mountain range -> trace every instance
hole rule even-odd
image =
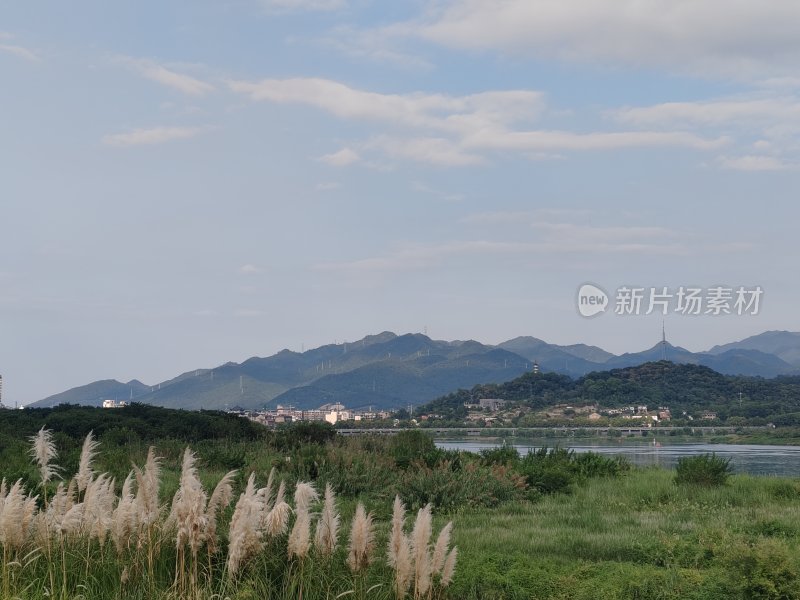
[[[124,383],[113,380],[98,381],[57,394],[36,402],[31,406],[53,406],[61,403],[99,405],[106,399],[124,400],[182,409],[272,408],[278,405],[312,409],[328,403],[339,402],[350,408],[395,408],[424,403],[461,388],[470,388],[477,384],[499,383],[510,380],[532,369],[535,362],[541,370],[579,377],[591,372],[622,368],[664,359],[677,363],[706,366],[722,374],[767,377],[800,374],[800,332],[770,331],[737,342],[713,347],[709,351],[695,353],[661,341],[645,351],[615,355],[598,347],[581,344],[558,346],[530,336],[518,337],[496,345],[488,345],[475,341],[450,341],[434,340],[422,334],[396,335],[390,331],[368,336],[356,342],[326,345],[300,353],[285,349],[270,357],[253,357],[241,363],[230,362],[210,369],[196,369],[155,385],[146,385],[137,380]]]

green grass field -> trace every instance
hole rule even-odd
[[[399,597],[392,588],[395,571],[386,561],[394,495],[398,495],[407,507],[405,534],[410,537],[420,507],[433,504],[434,521],[429,544],[449,520],[453,522],[452,544],[459,548],[454,578],[449,586],[434,585],[421,597],[458,600],[529,599],[717,599],[721,600],[800,599],[800,480],[739,475],[706,478],[714,459],[697,461],[686,473],[707,484],[677,483],[675,470],[631,468],[625,461],[547,448],[522,458],[511,448],[497,448],[478,455],[437,449],[430,438],[416,431],[393,436],[338,437],[330,428],[302,426],[275,432],[245,428],[235,437],[229,431],[247,425],[223,416],[205,415],[203,426],[181,427],[182,414],[135,406],[129,421],[123,412],[104,430],[87,420],[107,415],[65,408],[55,413],[24,411],[24,427],[0,429],[0,476],[8,480],[0,495],[0,543],[3,547],[0,599],[227,599],[313,599],[414,597],[413,587]],[[202,542],[195,556],[177,542],[169,517],[176,491],[186,487],[180,466],[187,444],[197,453],[197,482],[208,496],[226,472],[237,470],[231,481],[232,502],[219,512],[215,547]],[[266,534],[233,578],[228,570],[237,504],[252,472],[256,488],[267,489],[267,475],[274,469],[276,480],[284,482],[292,512],[280,534]],[[293,489],[301,481],[311,482],[320,493],[328,483],[337,491],[341,524],[336,552],[325,558],[310,545],[306,560],[286,551],[299,514]],[[102,432],[91,478],[97,483],[105,472],[116,481],[106,489],[107,502],[67,524],[66,512],[49,509],[60,482],[66,485],[79,470],[82,436],[91,425]],[[116,513],[125,496],[121,486],[133,463],[144,466],[151,443],[161,458],[158,519],[151,530]],[[60,473],[43,489],[40,470],[32,461],[28,437],[54,414],[68,425],[53,435]],[[375,517],[373,561],[357,573],[348,567],[351,522],[359,502]],[[61,501],[87,505],[89,492],[61,490]],[[321,499],[310,503],[310,521],[315,527],[324,511]],[[9,502],[11,484],[19,479],[24,494]],[[153,438],[146,420],[158,418],[163,431]],[[139,500],[138,478],[126,497]],[[22,534],[17,526],[27,512],[32,515]],[[113,523],[127,523],[130,529],[115,530]]]
[[[496,599],[715,599],[800,598],[800,484],[793,480],[738,475],[722,487],[677,486],[674,481],[674,470],[638,469],[618,479],[592,479],[569,494],[551,495],[534,504],[511,504],[492,510],[464,511],[457,515],[455,541],[461,552],[461,562],[452,593],[455,598]]]

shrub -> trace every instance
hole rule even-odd
[[[430,467],[434,466],[441,456],[440,452],[436,447],[432,437],[424,432],[417,430],[401,431],[390,440],[390,450],[398,467],[404,469],[411,465],[414,461],[422,461]]]
[[[676,469],[677,473],[675,480],[677,484],[691,484],[711,486],[724,485],[732,470],[730,466],[730,460],[715,456],[715,453],[679,458]]]
[[[586,452],[575,455],[572,462],[575,470],[578,475],[583,478],[606,477],[615,477],[631,470],[631,463],[626,457],[607,457],[597,453],[591,452]]]
[[[488,448],[480,450],[480,454],[483,464],[488,465],[510,465],[518,462],[520,457],[518,451],[512,446],[504,444],[504,445],[492,448]]]
[[[573,464],[574,451],[556,447],[550,449],[543,447],[538,450],[531,451],[520,461],[519,470],[526,477],[528,484],[542,493],[566,492],[570,491],[572,485],[577,479]]]
[[[398,484],[398,494],[406,500],[411,508],[418,508],[430,503],[438,509],[449,511],[464,507],[492,507],[510,501],[535,498],[536,491],[526,490],[525,482],[520,476],[504,466],[487,467],[476,463],[470,463],[462,467],[445,460],[430,468],[423,463],[416,463],[404,473]]]

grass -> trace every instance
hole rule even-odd
[[[153,561],[135,544],[119,557],[112,543],[69,539],[62,548],[56,535],[48,548],[32,543],[8,556],[0,573],[0,598],[171,599],[186,598],[274,599],[394,598],[392,568],[386,563],[393,499],[398,493],[408,508],[405,534],[411,534],[418,508],[435,503],[433,535],[453,520],[451,544],[458,547],[458,566],[449,588],[436,587],[433,599],[634,599],[746,600],[800,598],[800,480],[733,475],[722,485],[677,484],[675,470],[629,468],[624,462],[549,448],[525,457],[503,448],[478,455],[437,450],[429,438],[411,433],[390,437],[371,436],[309,440],[307,431],[301,437],[288,430],[255,442],[226,438],[193,440],[200,482],[207,493],[231,469],[239,470],[232,482],[234,502],[220,514],[217,551],[201,548],[198,560],[185,560],[188,578],[190,564],[198,564],[197,585],[190,591],[176,586],[176,564],[180,562],[173,533],[157,530]],[[273,467],[277,478],[286,482],[289,503],[297,481],[312,481],[320,494],[328,483],[338,492],[337,508],[341,516],[338,547],[330,557],[314,555],[308,561],[289,557],[286,547],[295,516],[281,535],[266,538],[264,547],[248,558],[234,579],[227,573],[229,527],[237,500],[251,473],[256,472],[255,487],[262,486]],[[148,442],[116,436],[102,436],[94,473],[108,472],[116,478],[116,495],[132,461],[142,466],[146,459]],[[0,436],[0,475],[21,477],[29,494],[41,494],[40,475],[25,444],[7,434]],[[356,575],[348,566],[351,525],[359,502],[375,517],[375,561]],[[160,494],[164,518],[179,484],[186,439],[162,439],[154,443],[163,459]],[[80,440],[55,437],[65,480],[78,468]],[[314,523],[324,506],[317,500],[310,511]],[[56,482],[51,481],[46,498],[53,500]]]
[[[163,465],[153,450],[141,469],[135,466],[123,487],[93,465],[94,444],[89,434],[79,461],[80,469],[67,487],[63,482],[47,502],[46,485],[26,489],[22,482],[0,484],[0,544],[3,554],[0,575],[0,598],[80,598],[84,599],[127,598],[231,598],[320,599],[324,598],[385,599],[412,597],[430,600],[444,597],[454,570],[456,550],[450,548],[450,525],[438,529],[445,533],[433,539],[430,505],[405,519],[401,516],[393,534],[401,540],[413,539],[415,575],[396,585],[401,563],[387,564],[388,523],[378,526],[360,501],[352,511],[352,501],[339,505],[329,484],[323,501],[311,484],[294,480],[271,469],[264,488],[264,475],[248,470],[246,487],[236,483],[234,475],[201,478],[195,453],[185,448],[179,473],[173,455]],[[57,456],[50,432],[40,430],[34,455],[41,482],[46,483],[53,472],[63,470],[52,462]],[[320,520],[327,523],[328,539],[313,534]],[[203,480],[219,481],[213,493]],[[130,447],[128,457],[135,458],[141,448]],[[214,453],[229,452],[221,446],[209,448]],[[111,451],[108,464],[114,465],[116,453]],[[163,473],[169,489],[161,486]],[[396,498],[395,511],[403,504]]]
[[[548,496],[535,504],[514,504],[491,510],[464,511],[458,515],[454,542],[460,547],[461,563],[453,585],[452,596],[467,599],[549,599],[630,598],[717,599],[800,598],[798,581],[800,534],[800,484],[791,480],[734,475],[728,485],[713,488],[675,485],[673,471],[642,468],[621,479],[592,479],[569,495]]]

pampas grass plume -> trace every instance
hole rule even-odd
[[[356,509],[351,528],[350,541],[347,561],[348,565],[353,572],[357,572],[367,567],[371,561],[372,555],[374,548],[374,535],[372,518],[372,514],[367,514],[362,503],[359,502]]]
[[[415,597],[423,596],[429,591],[431,580],[431,556],[429,547],[432,530],[431,505],[429,504],[423,508],[419,509],[411,536],[411,543],[413,552],[414,568]]]
[[[57,457],[57,454],[52,431],[46,430],[43,425],[38,433],[29,439],[32,443],[31,454],[40,471],[41,481],[43,487],[57,474],[58,468],[50,463]]]
[[[325,487],[324,500],[324,505],[321,517],[317,523],[315,538],[315,545],[318,552],[324,556],[330,556],[335,551],[340,523],[340,516],[336,508],[336,501],[332,486],[328,482]]]
[[[79,462],[79,468],[76,477],[76,481],[78,493],[85,491],[94,477],[94,472],[92,467],[92,463],[95,457],[99,443],[95,439],[91,430],[87,435],[83,444]]]

